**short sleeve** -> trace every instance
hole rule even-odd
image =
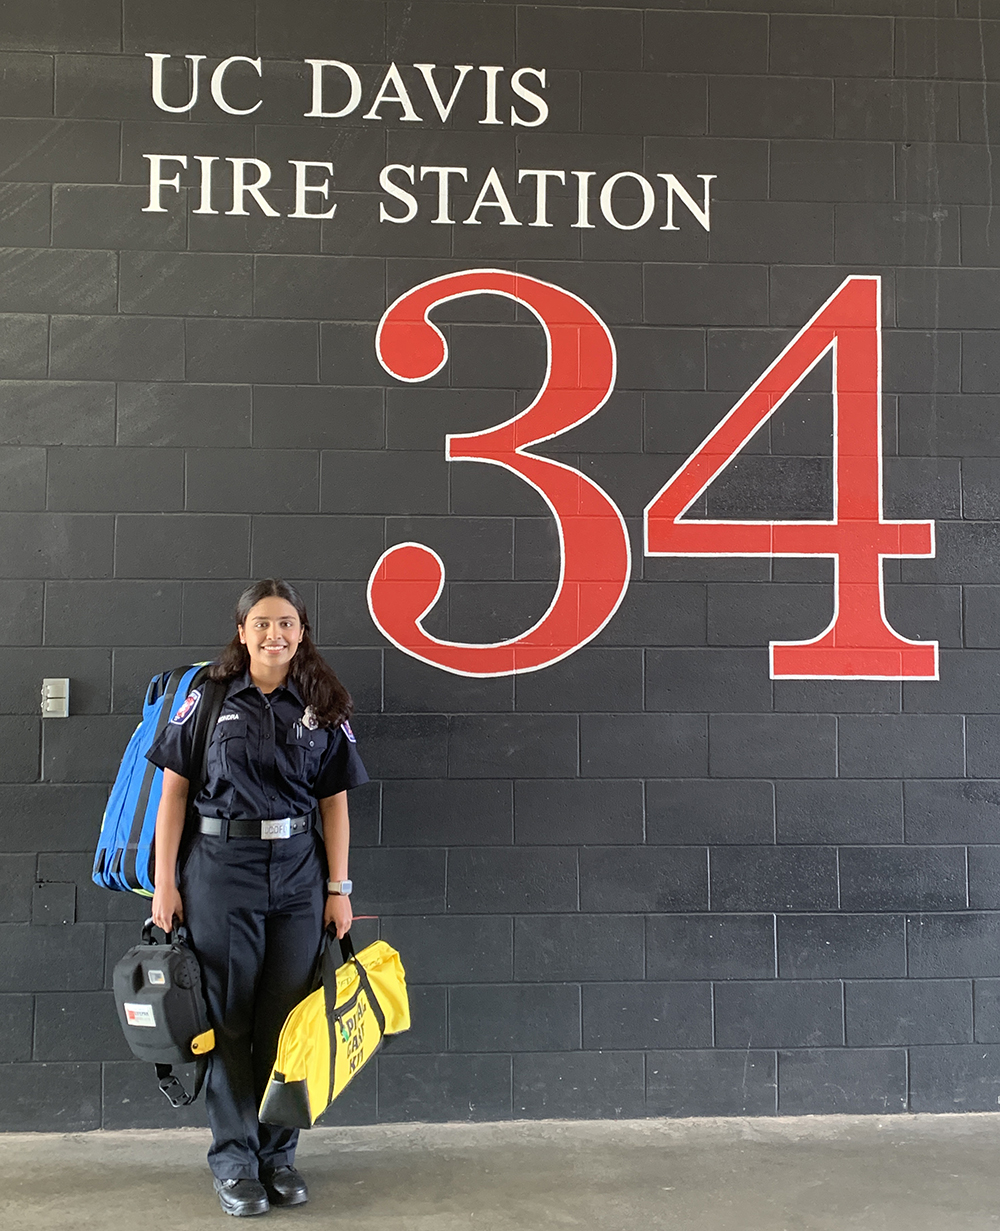
[[[188,779],[192,778],[192,754],[195,723],[194,717],[201,700],[201,693],[197,690],[190,694],[174,716],[166,725],[146,754],[147,759],[160,768],[170,770]]]
[[[369,777],[358,751],[355,737],[349,723],[346,721],[332,733],[328,748],[321,763],[313,788],[313,794],[319,800],[367,783]]]

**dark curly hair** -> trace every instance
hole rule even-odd
[[[310,623],[303,599],[291,584],[281,579],[270,578],[253,583],[242,592],[236,605],[235,621],[239,629],[244,627],[251,609],[263,599],[273,597],[285,600],[295,608],[303,629],[303,638],[290,664],[289,677],[297,687],[306,705],[312,706],[321,727],[337,727],[353,713],[353,700],[334,672],[321,656],[312,639]],[[209,669],[210,678],[223,683],[242,674],[250,665],[249,654],[237,631],[232,641],[225,647]]]

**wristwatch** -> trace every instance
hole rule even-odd
[[[328,880],[327,885],[327,889],[328,895],[337,896],[347,896],[351,894],[353,888],[353,884],[351,880],[336,881]]]

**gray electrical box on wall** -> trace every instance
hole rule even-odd
[[[68,678],[47,678],[42,680],[41,699],[41,710],[43,718],[67,718],[69,714],[69,686],[70,682]]]

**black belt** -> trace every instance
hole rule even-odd
[[[213,836],[225,836],[229,838],[254,838],[270,840],[287,838],[307,831],[311,826],[315,813],[311,812],[302,816],[290,818],[224,821],[223,819],[200,816],[198,827],[201,833]]]

